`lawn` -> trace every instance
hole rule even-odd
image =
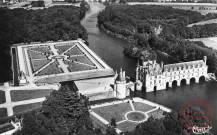
[[[71,73],[72,72],[83,71],[88,70],[92,70],[97,68],[93,67],[92,67],[84,65],[79,63],[67,61],[64,61],[65,63],[69,65],[69,67],[68,67]]]
[[[7,102],[6,101],[5,96],[5,92],[1,90],[0,91],[0,104]]]
[[[90,60],[86,57],[88,56],[73,56],[72,58],[72,56],[68,58],[70,60],[79,62],[90,65],[94,66],[94,63]]]
[[[44,69],[37,74],[36,75],[36,76],[49,75],[57,74],[62,73],[61,69],[59,68],[57,62],[56,61],[52,63]]]
[[[137,112],[132,112],[128,114],[127,117],[129,120],[136,121],[143,121],[146,117],[143,113]]]
[[[217,19],[210,19],[212,20],[202,21],[197,23],[189,24],[188,27],[191,27],[195,25],[202,25],[206,24],[217,23]]]
[[[163,113],[164,111],[160,109],[158,109],[154,111],[149,113],[148,114],[149,117],[153,116],[154,118],[158,118],[159,119],[164,117]]]
[[[135,128],[138,124],[138,123],[127,121],[124,122],[119,124],[118,123],[117,128],[119,128],[122,132],[131,131],[135,129]]]
[[[80,55],[84,53],[76,46],[74,47],[66,53],[65,54],[70,56],[73,55]]]
[[[148,105],[144,103],[137,102],[133,102],[133,103],[135,110],[139,111],[146,112],[155,108],[155,107]]]
[[[53,53],[48,46],[37,46],[39,47],[30,48],[30,50],[31,50],[43,53],[44,54],[53,54]]]
[[[104,124],[99,120],[93,116],[90,115],[91,120],[95,128],[97,128],[102,129],[100,130],[104,133],[106,133],[107,125]]]
[[[42,102],[38,102],[38,103],[27,104],[25,105],[21,105],[13,107],[13,110],[15,114],[23,113],[29,111],[33,110],[34,109],[38,108],[42,106]]]
[[[11,99],[13,102],[26,100],[40,98],[45,97],[50,95],[50,93],[54,90],[12,90],[11,93]]]
[[[125,119],[124,115],[128,112],[133,110],[132,109],[129,103],[119,103],[121,104],[117,104],[101,107],[92,109],[92,111],[93,111],[105,119],[109,122],[110,122],[112,118],[116,118],[116,122],[118,122],[124,120],[125,120]]]
[[[37,60],[31,61],[31,65],[32,65],[33,72],[35,72],[50,62],[52,60],[43,59],[41,60]]]
[[[74,45],[55,45],[55,49],[56,47],[58,49],[58,53],[61,54],[67,50]]]
[[[29,50],[28,51],[28,55],[29,53],[30,60],[38,59],[42,59],[46,58],[46,55],[41,54],[43,53],[36,52]]]
[[[217,49],[217,37],[212,37],[208,38],[202,38],[188,39],[191,41],[201,41],[208,47],[210,47],[214,49]]]
[[[0,108],[0,118],[6,117],[7,115],[7,109],[5,108]]]

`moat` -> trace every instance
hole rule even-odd
[[[117,70],[121,67],[126,71],[126,75],[130,77],[135,77],[135,70],[137,61],[128,57],[124,56],[123,51],[124,47],[129,44],[127,41],[113,37],[97,27],[97,13],[104,8],[103,6],[98,4],[91,4],[91,11],[88,12],[86,16],[82,21],[82,25],[86,28],[89,35],[88,37],[89,47],[96,53],[110,66],[115,70]],[[176,87],[170,88],[166,90],[155,92],[145,93],[141,92],[137,92],[134,96],[138,96],[142,98],[150,100],[159,104],[161,104],[172,109],[179,109],[187,101],[193,98],[201,98],[209,103],[213,110],[212,131],[214,134],[217,133],[217,128],[216,130],[217,122],[217,118],[215,114],[217,114],[217,110],[216,106],[217,102],[217,82],[210,81],[208,82],[204,82],[199,84],[193,83],[186,85],[182,84],[181,87]],[[173,63],[178,62],[172,58],[166,56],[159,53],[157,62],[163,61],[165,64],[169,64]]]

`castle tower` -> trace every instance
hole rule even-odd
[[[205,57],[204,55],[204,65],[206,65],[207,59],[206,55]]]
[[[136,70],[136,79],[135,77],[136,81],[139,80],[139,61],[138,59]]]
[[[115,81],[115,86],[116,98],[121,99],[122,99],[126,98],[127,93],[126,88],[126,80],[125,71],[121,71],[123,70],[121,68],[120,71],[119,75]]]

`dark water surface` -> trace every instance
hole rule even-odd
[[[137,61],[128,57],[124,56],[123,51],[124,47],[130,44],[124,40],[116,38],[106,33],[100,29],[96,26],[97,22],[97,14],[102,8],[102,6],[97,4],[91,4],[91,11],[87,13],[86,17],[82,21],[82,25],[87,29],[89,36],[89,47],[105,61],[109,65],[115,70],[119,70],[122,67],[126,72],[126,76],[134,77],[135,73],[135,69]],[[212,132],[217,135],[217,82],[208,81],[210,82],[202,82],[198,84],[192,83],[189,85],[183,85],[180,87],[175,87],[160,91],[156,92],[147,93],[140,92],[136,93],[136,97],[137,96],[150,100],[163,105],[172,109],[178,109],[187,101],[193,98],[200,98],[208,102],[208,104],[212,107],[213,111],[213,118],[212,122],[213,126],[212,128]],[[175,60],[162,54],[158,54],[158,62],[162,61],[167,64],[176,62]]]

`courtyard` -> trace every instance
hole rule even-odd
[[[91,118],[95,126],[98,127],[104,132],[106,131],[107,126],[110,122],[112,118],[116,118],[117,128],[117,132],[121,132],[132,131],[139,123],[147,121],[149,117],[153,117],[159,119],[164,117],[164,112],[170,112],[171,110],[167,108],[152,102],[139,98],[132,98],[134,99],[130,99],[119,101],[110,102],[91,106],[90,115],[91,113]]]

